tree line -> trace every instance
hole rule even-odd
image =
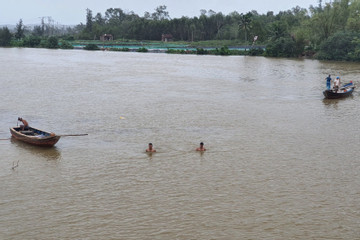
[[[306,56],[315,57],[319,59],[332,60],[360,61],[360,0],[335,0],[329,3],[319,0],[317,6],[311,6],[307,9],[296,6],[290,10],[280,11],[277,15],[270,11],[265,14],[260,14],[254,10],[247,13],[239,13],[235,11],[227,15],[218,12],[201,10],[199,16],[191,18],[187,17],[176,18],[172,19],[167,11],[167,7],[163,5],[156,8],[154,13],[145,12],[142,17],[132,12],[126,12],[119,8],[108,8],[104,14],[100,13],[94,14],[90,9],[86,9],[86,22],[65,30],[59,31],[42,22],[41,26],[37,26],[31,31],[25,32],[21,21],[13,34],[6,28],[0,29],[0,45],[4,46],[8,45],[27,44],[26,39],[38,39],[34,42],[42,42],[44,38],[55,37],[63,41],[61,45],[66,46],[66,40],[98,40],[103,33],[112,34],[117,40],[135,40],[142,41],[146,40],[159,41],[162,34],[171,34],[175,41],[193,42],[218,40],[238,45],[265,45],[266,49],[263,55],[275,57],[293,57]]]

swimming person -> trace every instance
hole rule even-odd
[[[148,149],[146,149],[146,152],[156,152],[155,148],[154,150],[153,148],[153,144],[151,143],[148,144]]]
[[[206,151],[206,149],[204,147],[204,143],[202,142],[201,141],[200,146],[195,150],[198,151]]]

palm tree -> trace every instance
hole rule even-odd
[[[245,14],[242,14],[240,16],[239,29],[242,29],[244,32],[245,38],[245,42],[247,42],[247,34],[250,28],[251,22],[252,22],[252,18],[253,14],[250,12],[244,15]]]

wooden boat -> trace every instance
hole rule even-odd
[[[330,99],[344,98],[349,96],[353,93],[355,86],[352,82],[349,83],[344,85],[338,90],[337,91],[333,89],[329,90],[322,91],[325,97],[325,98]]]
[[[27,130],[22,131],[19,127],[11,127],[10,130],[12,137],[13,137],[18,140],[34,145],[47,147],[51,147],[55,145],[59,140],[61,136],[59,136],[54,133],[52,133],[40,130],[32,127],[28,127]]]

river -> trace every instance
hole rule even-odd
[[[230,57],[99,51],[0,48],[0,88],[1,92],[0,115],[0,153],[0,239],[210,239],[360,239],[360,167],[359,152],[360,134],[359,119],[360,99],[359,88],[349,98],[338,100],[324,100],[322,93],[326,85],[325,78],[328,74],[360,85],[360,63],[325,62],[308,60],[237,56]],[[81,137],[62,137],[54,148],[46,149],[27,145],[10,138],[9,126],[17,126],[17,117],[23,117],[32,126],[60,134],[89,134]],[[153,142],[156,153],[145,154],[148,142]],[[202,153],[194,151],[203,141],[208,151]]]

